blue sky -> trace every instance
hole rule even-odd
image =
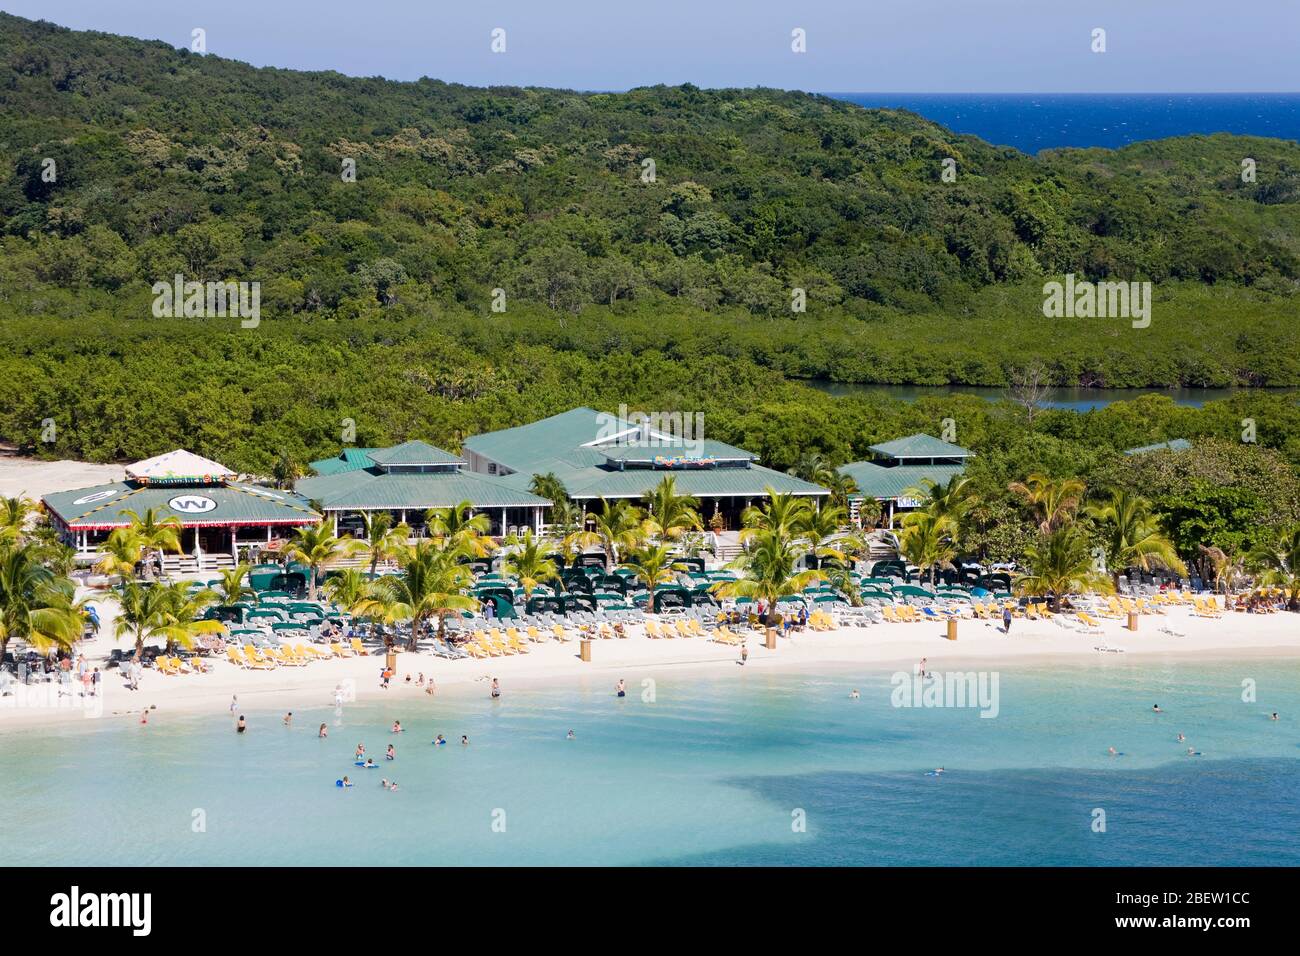
[[[409,80],[423,75],[472,85],[509,84],[616,90],[656,83],[692,82],[702,86],[767,86],[828,92],[1220,92],[1300,90],[1300,7],[1298,0],[1226,3],[1221,0],[1103,0],[1079,4],[1057,0],[539,0],[178,0],[0,0],[6,12],[80,29],[94,29],[187,45],[194,26],[206,29],[209,52],[253,63]],[[792,54],[789,35],[796,26],[807,31],[807,54]],[[489,35],[496,26],[506,29],[507,53],[492,54]],[[1091,53],[1091,31],[1106,29],[1107,53]]]

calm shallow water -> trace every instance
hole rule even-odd
[[[653,703],[641,699],[640,676],[629,671],[630,697],[617,701],[604,680],[512,688],[495,704],[480,691],[297,713],[291,730],[274,714],[250,714],[250,733],[237,737],[227,717],[155,717],[149,726],[105,720],[91,729],[0,735],[5,780],[0,801],[0,843],[10,864],[794,864],[1195,864],[1300,865],[1300,662],[1126,664],[1112,658],[1092,664],[1001,671],[998,717],[984,720],[973,708],[893,708],[888,674],[828,670],[780,675],[734,669],[711,676],[658,674]],[[351,765],[358,740],[376,757],[396,741],[399,760],[368,771]],[[1242,703],[1241,681],[1258,682],[1258,703]],[[1108,814],[1105,834],[1089,830],[1094,807]],[[333,785],[345,772],[359,784],[346,792]],[[806,814],[806,833],[792,832],[794,812]],[[1187,758],[1178,731],[1205,756]],[[399,780],[398,793],[379,789],[384,776]],[[445,749],[429,746],[439,731],[452,741]],[[400,736],[387,732],[396,717],[409,729]],[[194,833],[192,821],[201,809],[207,831]],[[314,736],[322,719],[331,725],[327,741]]]

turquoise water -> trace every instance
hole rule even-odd
[[[278,713],[250,714],[250,731],[238,737],[227,716],[156,716],[146,728],[126,721],[1,736],[0,844],[7,864],[347,865],[352,864],[1197,864],[1300,865],[1300,662],[1128,664],[1111,657],[1095,664],[1000,670],[997,717],[981,718],[976,708],[894,708],[889,674],[839,670],[778,674],[732,668],[709,675],[656,673],[653,702],[642,699],[641,674],[627,672],[630,696],[618,701],[605,677],[506,689],[501,701],[491,702],[481,687],[296,713],[293,728],[282,727]],[[352,752],[360,740],[377,759],[395,741],[399,759],[372,771],[353,767]],[[1257,703],[1241,701],[1245,679],[1257,682]],[[1096,807],[1106,811],[1106,832],[1090,830]],[[359,783],[348,791],[333,785],[345,772]],[[398,780],[398,792],[380,790],[381,776]],[[444,749],[429,746],[437,732],[451,741]],[[396,718],[409,730],[398,736],[387,732]],[[330,724],[329,739],[314,736],[321,720]],[[1189,743],[1205,755],[1184,756]]]

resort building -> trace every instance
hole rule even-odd
[[[89,561],[112,530],[131,526],[131,514],[142,517],[152,508],[159,519],[175,518],[181,524],[180,548],[196,571],[225,567],[268,547],[277,538],[288,537],[296,528],[317,524],[322,517],[295,493],[239,481],[237,475],[218,463],[181,449],[128,465],[124,480],[82,489],[48,494],[41,500],[63,542],[75,548],[79,559]]]
[[[387,510],[397,522],[407,522],[416,538],[425,534],[425,513],[432,508],[449,508],[468,500],[474,511],[490,517],[493,535],[500,536],[530,528],[541,531],[544,510],[551,502],[493,476],[475,474],[464,471],[465,460],[422,441],[414,440],[386,448],[345,448],[338,456],[311,463],[315,475],[299,480],[294,487],[298,494],[314,503],[333,523],[336,533],[360,533],[363,515]]]
[[[868,447],[875,457],[871,460],[850,463],[838,468],[839,472],[851,478],[857,486],[857,492],[850,496],[850,518],[858,524],[859,503],[866,498],[874,498],[883,504],[885,527],[892,527],[895,513],[916,509],[921,504],[908,492],[926,486],[927,481],[942,485],[964,470],[967,459],[973,457],[973,453],[961,447],[924,434],[916,434]]]
[[[822,500],[829,490],[758,464],[757,456],[745,450],[680,429],[633,415],[619,417],[581,406],[531,424],[470,437],[464,444],[464,458],[470,471],[522,490],[528,488],[535,475],[554,474],[563,484],[570,498],[589,511],[598,509],[600,499],[639,499],[651,492],[668,474],[676,477],[677,493],[697,498],[704,522],[720,521],[724,530],[738,527],[742,510],[766,497],[767,489]]]

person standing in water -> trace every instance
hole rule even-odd
[[[236,727],[237,733],[241,734],[246,731],[246,724],[244,715],[239,715]]]
[[[626,697],[625,680],[623,679],[619,679],[616,686],[616,691],[617,697],[622,698]]]
[[[497,678],[493,677],[491,681],[491,685],[490,694],[491,698],[496,699],[500,698],[501,694],[499,681]]]

